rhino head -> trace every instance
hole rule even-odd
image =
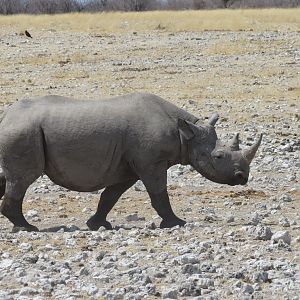
[[[256,143],[247,149],[241,150],[239,146],[239,136],[237,133],[232,140],[226,143],[218,139],[214,126],[219,117],[217,113],[214,113],[208,122],[208,125],[191,123],[185,120],[179,119],[178,124],[180,136],[183,145],[187,154],[187,162],[193,166],[199,173],[208,179],[217,183],[233,185],[243,185],[247,183],[249,175],[249,167],[262,140],[262,133]]]

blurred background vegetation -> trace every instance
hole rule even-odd
[[[240,8],[262,8],[277,7],[283,8],[300,7],[300,0],[0,0],[0,14],[6,15],[15,14],[52,14],[78,12],[95,12],[118,11],[136,11],[159,10],[187,10],[212,9],[229,8],[233,9]]]

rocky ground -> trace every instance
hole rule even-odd
[[[298,32],[232,32],[170,33],[159,30],[145,33],[133,32],[115,35],[68,32],[58,32],[54,30],[31,29],[32,39],[21,36],[18,28],[0,28],[1,100],[4,108],[18,99],[35,95],[56,94],[95,99],[104,96],[121,94],[133,91],[146,91],[155,93],[206,119],[214,111],[219,111],[221,117],[216,130],[222,138],[229,138],[236,132],[241,132],[242,146],[251,145],[261,131],[265,134],[258,154],[253,162],[249,183],[242,187],[232,187],[215,184],[203,178],[190,167],[174,166],[169,171],[169,191],[174,211],[189,222],[184,228],[158,229],[160,221],[151,206],[143,185],[139,182],[123,196],[108,217],[115,229],[109,232],[101,228],[96,232],[88,232],[85,222],[96,209],[99,193],[80,193],[68,191],[51,183],[46,177],[39,178],[29,189],[24,202],[24,212],[29,221],[40,228],[40,232],[29,233],[25,232],[11,233],[11,225],[4,217],[0,216],[0,299],[156,299],[300,299],[300,228],[299,149],[300,40]]]

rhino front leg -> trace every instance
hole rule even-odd
[[[102,193],[98,205],[96,213],[89,219],[86,223],[90,230],[98,230],[102,226],[108,229],[112,229],[112,225],[106,219],[108,214],[121,196],[122,194],[134,184],[136,183],[137,179],[133,179],[122,183],[120,183],[107,187]]]
[[[167,190],[167,162],[161,162],[159,163],[148,167],[144,169],[140,176],[147,190],[150,197],[152,206],[158,214],[162,219],[160,226],[160,228],[170,228],[178,225],[180,226],[184,226],[186,222],[176,216],[171,207],[169,198]]]
[[[6,184],[4,198],[1,205],[0,210],[2,214],[6,217],[12,222],[14,226],[12,232],[17,232],[21,230],[30,231],[38,231],[38,228],[28,223],[25,218],[22,211],[22,205],[24,196],[28,186],[23,184],[19,182],[13,182],[7,181]]]
[[[157,194],[153,193],[149,193],[149,195],[151,199],[151,203],[153,207],[157,212],[158,214],[162,219],[162,221],[160,225],[160,228],[170,228],[179,225],[179,226],[183,226],[187,223],[185,221],[177,217],[173,211],[171,207],[167,190],[165,190]]]

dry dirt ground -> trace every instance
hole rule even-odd
[[[300,299],[300,219],[299,158],[300,36],[298,31],[270,31],[262,32],[244,31],[168,32],[161,28],[146,32],[130,32],[115,34],[56,31],[53,23],[53,29],[28,28],[33,38],[20,35],[19,29],[12,27],[0,28],[0,99],[3,109],[19,99],[51,94],[98,100],[104,97],[139,91],[154,93],[203,118],[207,118],[216,110],[222,115],[216,129],[221,138],[228,139],[236,132],[240,132],[243,147],[251,144],[261,131],[265,134],[261,148],[253,163],[248,185],[241,187],[228,187],[209,182],[188,167],[175,166],[169,173],[169,187],[172,204],[177,214],[188,221],[187,227],[164,230],[156,228],[160,221],[151,207],[147,194],[141,184],[127,191],[108,217],[116,230],[90,233],[84,223],[96,208],[99,194],[69,192],[50,183],[47,178],[41,178],[29,189],[24,202],[24,210],[30,222],[41,229],[40,233],[10,233],[11,225],[4,217],[0,217],[0,299],[153,299],[157,298],[200,299]]]

